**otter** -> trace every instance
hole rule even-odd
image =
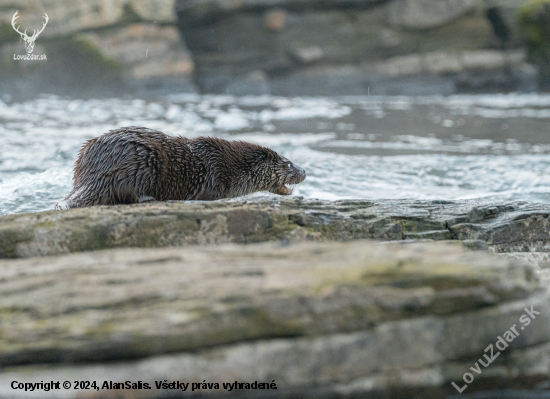
[[[231,141],[210,137],[187,138],[169,136],[159,131],[141,127],[131,126],[110,131],[85,143],[80,152],[74,168],[73,189],[65,199],[67,208],[173,200],[212,200],[237,197],[261,191],[290,196],[292,189],[287,186],[301,183],[306,177],[305,171],[271,149],[242,141]]]

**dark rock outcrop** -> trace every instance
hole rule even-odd
[[[531,1],[481,0],[172,0],[131,0],[123,2],[103,2],[98,0],[70,4],[57,0],[39,6],[31,0],[23,0],[0,8],[0,94],[26,98],[45,92],[79,97],[160,94],[198,90],[208,93],[296,95],[413,94],[450,94],[458,92],[514,91],[534,91],[538,84],[538,68],[526,63],[526,49],[529,42],[529,59],[545,71],[544,41],[536,39],[544,28],[545,14],[535,6],[525,9],[521,26],[518,17],[521,8]],[[48,61],[15,61],[13,55],[24,54],[24,47],[10,23],[15,10],[20,10],[20,24],[31,29],[40,25],[44,11],[50,16],[50,22],[38,39],[34,54],[48,56]]]
[[[529,61],[540,67],[541,81],[542,90],[550,90],[550,23],[550,1],[545,1],[533,1],[521,10],[520,19],[526,38],[528,50],[528,57]]]
[[[297,95],[410,94],[449,94],[457,92],[537,90],[537,70],[525,63],[525,51],[520,57],[508,55],[503,49],[520,49],[523,41],[517,20],[518,10],[524,2],[485,2],[474,0],[436,0],[357,1],[349,0],[316,1],[260,0],[239,1],[227,0],[178,0],[176,4],[180,28],[185,36],[196,63],[195,80],[202,91],[215,93]],[[502,37],[495,34],[493,21],[487,15],[499,15],[499,31],[507,30],[506,46],[502,47]],[[410,59],[409,66],[403,69],[388,68],[387,64],[398,64]],[[473,57],[485,58],[484,62],[470,65],[467,60]]]

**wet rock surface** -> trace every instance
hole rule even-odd
[[[125,206],[99,207],[4,216],[0,220],[0,257],[8,258],[37,256],[122,247],[160,247],[231,243],[252,243],[277,240],[286,242],[305,241],[346,241],[358,239],[397,240],[428,239],[433,240],[461,240],[469,247],[481,249],[489,248],[497,252],[547,252],[549,248],[549,224],[550,205],[517,201],[499,203],[487,200],[442,201],[416,200],[351,200],[329,201],[296,199],[281,199],[274,197],[258,197],[245,200],[224,200],[212,202],[162,202]]]
[[[0,261],[0,310],[3,314],[0,329],[0,357],[3,369],[0,379],[0,396],[33,398],[82,397],[78,390],[24,392],[9,388],[11,381],[82,380],[104,382],[142,381],[151,385],[151,390],[124,390],[126,397],[153,398],[190,396],[270,397],[407,398],[413,393],[425,398],[444,398],[456,392],[452,381],[463,387],[462,377],[483,354],[485,349],[513,326],[520,332],[496,360],[476,376],[470,390],[510,387],[527,388],[543,382],[550,374],[545,358],[550,352],[550,302],[533,269],[515,261],[448,243],[397,244],[360,241],[351,243],[303,243],[284,246],[276,243],[159,249],[121,249],[39,258]],[[156,389],[155,381],[171,381],[220,383],[220,388],[190,392]],[[276,383],[277,390],[224,390],[222,383],[234,381]],[[86,390],[86,398],[115,397],[119,390]],[[524,330],[518,320],[528,308],[538,312]]]

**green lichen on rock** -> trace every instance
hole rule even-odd
[[[26,242],[32,239],[32,231],[25,229],[21,229],[15,225],[6,225],[0,232],[0,257],[9,258],[13,258],[17,257],[17,245],[22,242]]]
[[[102,54],[96,45],[82,36],[77,35],[72,38],[71,41],[78,53],[77,55],[86,59],[90,63],[110,74],[121,75],[123,67],[121,63],[116,60]]]
[[[121,23],[126,24],[138,22],[142,22],[144,20],[142,16],[138,13],[130,3],[125,3],[123,6],[122,14],[119,20]]]
[[[0,45],[4,44],[2,43],[14,42],[19,39],[18,33],[15,32],[11,24],[7,22],[0,21]],[[13,13],[17,10],[23,11],[26,8],[21,4],[9,3],[7,4],[0,4],[0,12],[7,14]]]
[[[520,22],[525,33],[528,45],[528,57],[530,61],[540,67],[542,82],[544,86],[550,85],[550,0],[535,0],[523,7],[520,12]]]
[[[14,30],[12,26],[8,23],[0,22],[0,45],[4,43],[15,41],[17,40],[18,36],[18,35]]]

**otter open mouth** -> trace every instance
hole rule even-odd
[[[291,195],[293,191],[293,189],[283,184],[272,191],[273,193],[281,195]]]

